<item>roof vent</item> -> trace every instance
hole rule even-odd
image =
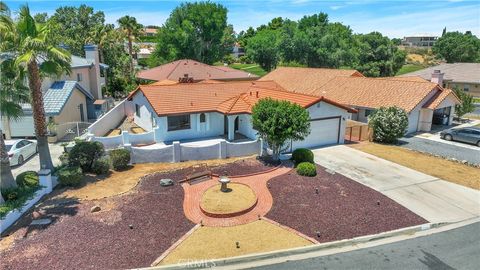
[[[256,98],[260,97],[259,96],[259,91],[256,91]]]
[[[191,106],[193,106],[193,102],[190,102]]]
[[[252,96],[252,91],[250,91],[250,96]]]

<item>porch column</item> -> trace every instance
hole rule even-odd
[[[234,140],[235,130],[234,132],[235,124],[235,118],[238,116],[234,115],[229,115],[228,117],[227,115],[228,121],[228,141],[232,141]]]

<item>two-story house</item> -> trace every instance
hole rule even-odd
[[[68,74],[63,74],[59,77],[52,77],[44,78],[41,87],[43,94],[45,112],[47,120],[59,135],[61,138],[69,127],[68,123],[83,122],[92,122],[105,112],[109,107],[103,96],[102,89],[106,83],[106,73],[107,65],[100,63],[98,49],[96,45],[85,45],[85,57],[71,56],[71,72]],[[2,117],[1,126],[6,138],[19,137],[35,137],[34,125],[31,104],[21,104],[24,110],[24,114],[20,119],[14,120]]]

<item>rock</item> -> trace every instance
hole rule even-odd
[[[160,185],[163,186],[170,186],[174,184],[173,180],[171,179],[161,179],[160,181]]]
[[[38,210],[40,211],[34,211],[32,214],[32,219],[37,219],[44,215],[45,214],[44,211]]]
[[[469,162],[466,160],[462,160],[461,163],[463,164],[467,164]]]
[[[47,225],[51,223],[52,221],[52,220],[48,218],[43,218],[45,219],[37,219],[32,221],[30,225],[32,226]]]
[[[456,162],[458,160],[456,158],[452,158],[449,160]]]
[[[96,205],[92,207],[90,211],[91,213],[98,212],[101,210],[101,207],[97,205]]]

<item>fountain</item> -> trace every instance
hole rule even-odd
[[[227,186],[228,183],[230,183],[230,179],[226,176],[221,176],[218,181],[221,183],[221,188],[219,189],[223,192],[228,192],[229,190]]]

